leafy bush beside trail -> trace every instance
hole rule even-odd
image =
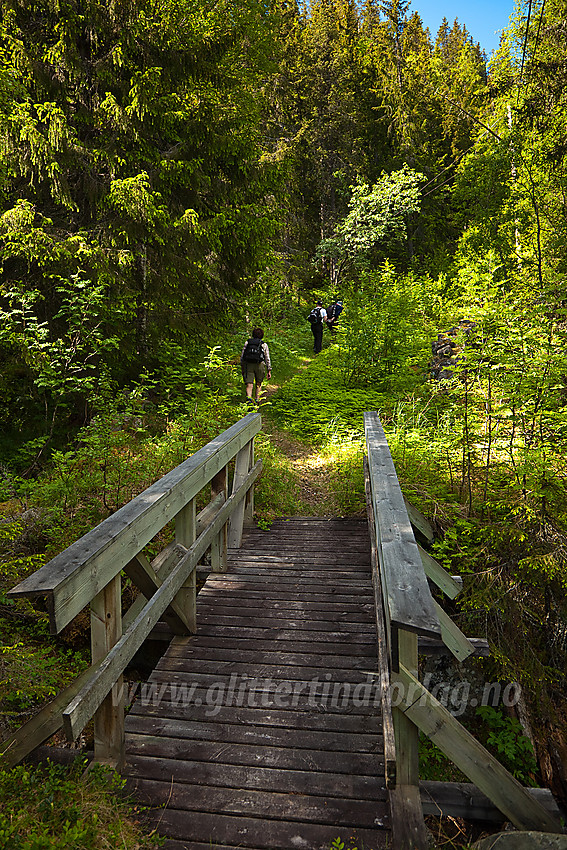
[[[19,766],[9,771],[0,770],[0,849],[5,850],[90,850],[122,850],[126,847],[137,850],[155,850],[164,842],[155,835],[148,835],[137,820],[137,810],[121,797],[124,783],[116,773],[99,765],[94,765],[85,773],[86,759],[79,758],[69,767],[48,761],[36,767]]]

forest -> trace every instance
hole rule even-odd
[[[257,521],[267,527],[277,515],[364,515],[362,413],[379,410],[404,491],[436,527],[435,558],[466,580],[454,614],[462,628],[491,642],[483,675],[520,683],[523,697],[518,718],[486,717],[485,737],[524,784],[542,784],[567,800],[567,705],[565,694],[567,639],[567,501],[565,455],[567,444],[567,110],[566,9],[560,0],[521,0],[490,59],[457,18],[431,34],[408,0],[311,0],[217,0],[0,0],[0,682],[0,737],[29,717],[88,663],[88,635],[80,624],[53,639],[43,611],[5,596],[9,589],[247,412],[238,358],[251,329],[261,324],[271,348],[273,375],[260,408],[267,424],[257,450],[266,463],[257,494]],[[28,769],[0,770],[0,847],[101,847],[87,809],[66,817],[83,828],[76,845],[60,834],[62,821],[24,821],[37,802]],[[314,357],[307,315],[318,298],[328,304],[339,296],[345,304],[336,338],[326,333],[322,353]],[[324,474],[299,473],[286,459],[285,440],[317,454]],[[424,748],[423,765],[433,779],[450,775],[435,752]],[[53,792],[70,796],[77,783],[52,771]],[[119,848],[127,814],[108,814]],[[21,793],[23,825],[14,826],[14,797]],[[94,774],[94,810],[103,786]]]

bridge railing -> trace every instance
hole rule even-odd
[[[384,738],[386,783],[390,793],[394,846],[399,850],[421,850],[430,846],[423,818],[419,774],[419,732],[427,735],[439,748],[518,829],[561,832],[559,821],[537,800],[532,789],[525,789],[418,680],[418,655],[422,646],[440,641],[460,661],[476,652],[478,643],[464,635],[433,597],[429,585],[430,580],[447,596],[455,598],[461,584],[416,543],[412,525],[427,524],[425,519],[404,499],[384,432],[376,412],[366,412],[364,418],[367,452],[365,470],[367,505],[372,551],[372,567],[379,648],[378,652]]]
[[[261,429],[261,414],[251,412],[11,590],[9,597],[46,598],[51,632],[56,635],[88,605],[90,609],[92,665],[49,705],[0,745],[4,764],[13,766],[62,727],[70,741],[75,739],[94,716],[94,759],[120,767],[124,753],[124,691],[122,679],[123,671],[161,618],[166,621],[176,635],[196,632],[196,566],[209,550],[212,572],[226,570],[227,546],[240,547],[244,522],[251,519],[254,506],[254,484],[262,468],[262,461],[254,462],[254,437]],[[150,561],[143,549],[173,520],[175,539]],[[122,616],[122,572],[141,591],[127,612]],[[210,499],[197,515],[197,497],[210,485]],[[234,466],[229,496],[229,464]]]

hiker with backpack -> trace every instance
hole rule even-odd
[[[337,298],[327,309],[327,325],[333,337],[335,335],[338,319],[343,309],[343,301]]]
[[[247,400],[253,402],[253,391],[255,382],[255,402],[259,402],[261,387],[262,383],[266,377],[271,378],[271,363],[269,349],[267,343],[263,341],[264,332],[262,328],[254,328],[251,337],[246,343],[242,351],[240,360],[241,368],[246,390]]]
[[[322,305],[322,301],[318,300],[315,308],[310,313],[307,320],[310,322],[314,340],[314,353],[316,354],[320,352],[322,348],[323,330],[323,324],[327,319],[327,314]]]

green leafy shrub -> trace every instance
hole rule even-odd
[[[122,795],[124,783],[116,773],[99,765],[94,765],[84,774],[85,760],[78,758],[70,768],[49,761],[36,767],[19,766],[11,770],[0,770],[0,848],[7,850],[91,850],[122,850],[126,847],[153,850],[163,842],[154,835],[146,836],[136,819],[137,813]]]
[[[379,271],[368,272],[362,276],[359,286],[349,295],[348,304],[339,322],[338,343],[341,354],[340,369],[345,385],[351,387],[377,386],[382,390],[408,391],[423,380],[429,355],[428,323],[425,317],[425,309],[430,281],[413,275],[399,275],[391,264],[386,262]]]
[[[525,785],[536,786],[534,776],[537,772],[537,766],[531,742],[524,734],[522,727],[517,719],[505,715],[499,710],[490,706],[481,706],[476,709],[476,713],[484,722],[488,728],[488,733],[486,737],[486,745],[517,779]]]
[[[345,843],[339,838],[341,837],[336,837],[331,843],[330,850],[345,850]],[[347,848],[347,850],[357,850],[356,846],[351,848]]]
[[[105,336],[101,325],[106,294],[104,285],[96,284],[76,273],[67,278],[56,278],[53,296],[59,306],[50,323],[43,321],[45,296],[38,290],[26,290],[23,286],[4,293],[0,311],[0,342],[13,352],[18,350],[20,360],[25,366],[26,381],[29,385],[29,392],[23,394],[26,405],[40,423],[38,409],[44,408],[44,443],[39,447],[38,456],[52,436],[63,414],[73,409],[92,394],[99,383],[100,371],[96,364],[99,359],[118,346],[117,338]],[[16,414],[9,410],[8,421]],[[22,209],[28,202],[19,202]]]
[[[60,651],[48,646],[42,646],[20,640],[12,645],[0,647],[0,711],[4,717],[13,717],[17,726],[26,720],[26,716],[47,700],[52,698],[75,678],[78,673],[87,666],[87,660],[82,654],[69,651]]]

